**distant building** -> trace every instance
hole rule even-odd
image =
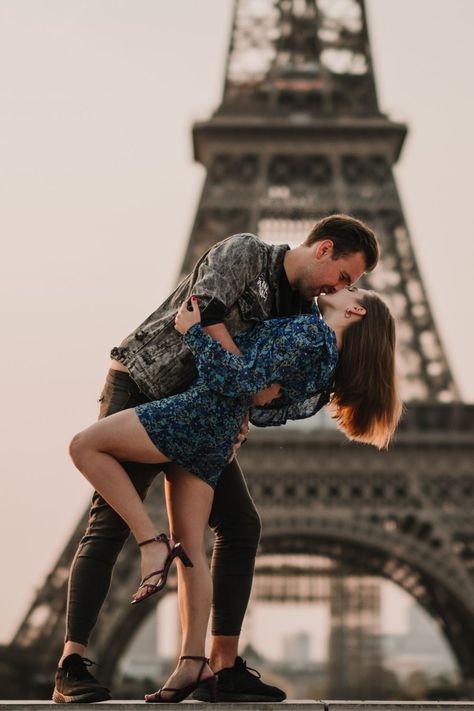
[[[157,626],[156,611],[153,611],[147,618],[133,639],[129,647],[125,652],[120,661],[119,670],[122,675],[138,679],[151,678],[155,678],[160,668],[160,659],[158,654],[157,639]]]
[[[441,674],[457,677],[457,666],[449,647],[435,621],[429,617],[417,603],[411,603],[408,619],[409,625],[406,633],[382,635],[382,642],[385,660],[385,666],[395,672],[401,680],[405,680],[412,672],[422,670],[429,676],[435,676]]]
[[[282,659],[290,667],[294,669],[301,669],[308,666],[310,659],[310,636],[307,632],[302,631],[287,635],[283,638],[282,643],[283,652]]]
[[[331,629],[329,641],[327,694],[332,698],[354,698],[354,694],[360,694],[373,684],[374,673],[382,667],[383,659],[380,634],[380,616],[381,604],[380,579],[368,577],[335,577],[331,582],[331,599],[330,603]]]

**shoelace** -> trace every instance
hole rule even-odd
[[[86,679],[92,677],[87,668],[94,665],[99,666],[99,664],[87,658],[81,658],[80,663],[79,661],[75,664],[66,673],[66,678],[70,678],[73,674],[77,679]]]
[[[252,672],[256,672],[255,673],[256,678],[261,678],[261,674],[255,669],[247,666],[247,662],[243,660],[242,662],[242,666],[244,671]]]

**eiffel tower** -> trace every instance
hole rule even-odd
[[[410,593],[439,623],[459,665],[461,674],[471,691],[474,683],[474,408],[462,403],[449,367],[418,270],[392,170],[399,157],[407,130],[405,125],[393,122],[379,110],[363,0],[236,0],[222,102],[210,119],[193,127],[195,157],[208,170],[182,269],[185,274],[205,249],[232,233],[250,231],[271,242],[301,243],[316,219],[334,212],[346,212],[366,221],[377,233],[383,253],[380,265],[363,284],[380,292],[389,303],[397,319],[402,388],[407,410],[394,445],[386,452],[347,442],[322,415],[298,427],[254,432],[239,457],[264,524],[254,592],[257,599],[315,599],[300,582],[306,576],[317,586],[311,567],[272,566],[271,561],[287,556],[324,556],[342,564],[348,574],[385,576]],[[34,658],[38,684],[50,678],[62,645],[68,569],[86,522],[86,513],[38,593],[11,644],[11,649]],[[154,608],[147,603],[131,609],[128,602],[139,572],[135,546],[129,543],[122,552],[110,592],[91,641],[93,654],[103,663],[101,679],[109,679],[135,630]],[[161,486],[155,486],[147,502],[158,526],[165,525]]]

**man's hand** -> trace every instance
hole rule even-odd
[[[281,384],[275,383],[267,388],[253,395],[251,401],[252,406],[262,406],[268,404],[281,395]]]
[[[183,302],[179,309],[175,318],[175,328],[180,334],[184,335],[191,326],[201,321],[201,315],[196,296],[192,295],[191,300],[192,309],[191,312],[188,308],[187,302]]]
[[[249,430],[249,414],[247,413],[242,421],[240,430],[235,442],[232,448],[231,454],[229,458],[227,463],[231,463],[235,457],[238,450],[242,444],[246,441]]]

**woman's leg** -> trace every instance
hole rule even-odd
[[[213,489],[201,479],[175,465],[170,465],[166,472],[165,489],[168,515],[172,537],[181,542],[193,563],[193,568],[185,568],[179,561],[178,566],[178,598],[182,632],[182,641],[180,655],[205,656],[205,641],[210,612],[212,592],[209,566],[206,555],[204,538],[213,499]],[[180,661],[164,687],[181,688],[195,681],[202,663],[194,660]],[[212,671],[206,666],[201,677],[206,678],[212,676]],[[167,698],[167,692],[163,692],[163,699]]]
[[[75,465],[103,498],[127,524],[138,543],[156,536],[157,531],[125,469],[120,462],[137,462],[147,464],[157,464],[169,461],[153,444],[133,409],[128,409],[98,421],[74,437],[70,446],[70,455]],[[142,573],[143,577],[155,570],[161,570],[168,553],[166,545],[160,541],[140,548]],[[157,583],[159,576],[150,579],[148,583]]]

